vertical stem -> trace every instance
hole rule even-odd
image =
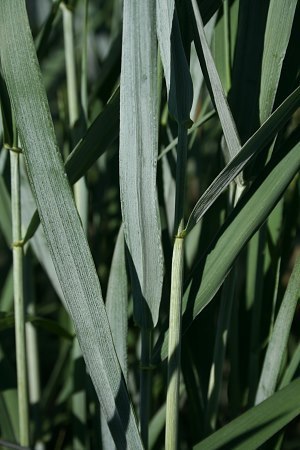
[[[76,66],[75,59],[74,33],[73,28],[73,12],[66,4],[62,3],[61,6],[63,13],[63,27],[64,33],[65,55],[66,69],[68,101],[69,119],[70,126],[73,127],[79,116],[79,110],[77,92]]]
[[[178,130],[178,144],[177,155],[176,178],[175,220],[174,222],[175,230],[175,238],[172,261],[171,287],[169,329],[168,356],[168,388],[167,395],[165,446],[167,450],[173,450],[177,449],[178,431],[179,399],[180,374],[181,352],[181,326],[182,304],[182,287],[184,252],[184,238],[183,234],[184,226],[184,209],[185,187],[185,180],[187,153],[187,130],[183,125],[179,125]]]
[[[66,65],[67,87],[67,91],[69,115],[69,123],[71,131],[71,134],[74,138],[74,127],[79,117],[79,106],[77,90],[76,65],[73,23],[73,11],[62,2],[61,6],[63,13],[64,42],[65,46],[65,59]],[[74,191],[75,201],[85,232],[87,229],[87,192],[84,179],[82,177],[74,186]]]
[[[17,375],[19,415],[20,444],[23,446],[29,446],[29,421],[28,402],[27,381],[26,358],[25,321],[24,306],[23,283],[23,250],[21,230],[21,209],[20,186],[20,152],[15,144],[10,152],[11,174],[11,191],[12,207],[13,265],[14,293],[15,329],[16,349]]]
[[[38,345],[38,337],[37,330],[31,322],[27,322],[25,328],[26,335],[27,353],[28,390],[29,394],[29,399],[31,406],[31,415],[34,426],[34,433],[33,438],[35,442],[35,450],[44,450],[45,445],[41,440],[37,440],[41,435],[41,407],[40,402],[41,398],[40,385],[39,358]],[[30,252],[27,252],[23,260],[24,262],[24,295],[27,314],[33,316],[36,314],[34,289],[33,282],[32,262],[31,259],[32,256]]]
[[[87,50],[88,28],[88,8],[89,0],[84,0],[84,17],[82,45],[81,66],[81,103],[84,114],[86,123],[88,119],[88,105],[87,82]]]
[[[72,398],[72,412],[74,417],[73,428],[73,445],[77,450],[86,448],[86,435],[85,431],[86,421],[86,399],[84,387],[85,383],[85,367],[78,340],[74,339],[72,352],[73,364],[73,382],[74,386]],[[79,106],[77,86],[76,69],[75,44],[74,36],[73,11],[63,2],[61,6],[63,13],[63,21],[67,85],[67,90],[69,117],[69,123],[72,139],[74,145],[74,129],[76,122],[79,118]],[[87,193],[84,177],[74,184],[74,194],[76,206],[81,219],[84,230],[87,231]],[[87,86],[82,84],[87,82],[83,75],[83,79],[81,87],[83,95],[85,95]],[[85,6],[87,7],[87,1]]]
[[[152,346],[152,331],[147,329],[142,328],[141,333],[141,342],[142,346],[141,351],[141,360],[140,383],[140,428],[142,440],[145,450],[149,449],[148,448],[148,438],[149,440],[148,432],[150,411],[151,393],[151,371],[150,365]]]
[[[178,148],[177,152],[176,175],[176,187],[175,210],[175,218],[174,227],[175,235],[179,234],[183,231],[184,227],[184,223],[183,219],[184,209],[185,187],[185,177],[187,154],[187,130],[184,126],[180,125],[178,127]]]
[[[180,374],[181,346],[181,325],[182,303],[182,283],[183,267],[184,245],[184,238],[176,236],[174,245],[172,263],[171,294],[170,307],[169,330],[168,357],[168,387],[167,396],[166,419],[166,429],[165,442],[167,450],[175,450],[177,447],[178,431],[179,396]]]
[[[224,18],[224,42],[225,58],[226,80],[226,92],[228,93],[229,90],[231,85],[231,54],[230,33],[230,17],[228,0],[223,0]]]

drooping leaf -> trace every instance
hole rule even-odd
[[[161,231],[158,212],[158,206],[156,188],[156,172],[158,145],[157,57],[155,31],[155,0],[134,2],[124,0],[122,62],[120,90],[120,191],[125,240],[128,247],[134,296],[134,311],[135,319],[139,325],[145,328],[152,328],[157,322],[161,296],[163,277],[163,258],[161,244]]]
[[[38,207],[39,213],[51,254],[85,360],[106,418],[117,447],[143,448],[141,442],[131,404],[114,348],[98,278],[79,218],[57,146],[52,122],[27,18],[25,2],[21,0],[5,0],[0,3],[0,38],[3,42],[9,34],[10,46],[1,46],[0,55],[4,77],[11,99],[31,185]]]

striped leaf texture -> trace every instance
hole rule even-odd
[[[121,203],[125,238],[127,244],[130,264],[134,303],[134,314],[136,322],[143,328],[152,328],[157,323],[160,303],[163,278],[163,257],[161,243],[161,232],[156,187],[156,171],[158,150],[157,49],[155,26],[156,19],[155,12],[155,1],[142,0],[138,2],[125,0],[124,5],[122,58],[120,92],[120,148],[119,155]]]
[[[66,303],[74,324],[79,343],[90,375],[117,448],[142,448],[140,437],[125,383],[114,347],[97,274],[75,205],[57,144],[52,121],[28,21],[24,0],[5,0],[0,3],[0,37],[2,42],[9,36],[10,45],[0,47],[1,68],[11,99],[20,139],[24,154],[29,178],[49,248]]]

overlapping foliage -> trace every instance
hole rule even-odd
[[[299,70],[300,7],[297,1],[198,0],[182,1],[51,1],[0,0],[0,100],[1,104],[0,197],[0,446],[7,448],[74,449],[147,448],[256,449],[300,448],[299,423],[299,310],[300,169]],[[169,335],[174,348],[168,358],[169,376],[165,369]]]

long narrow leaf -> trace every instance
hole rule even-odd
[[[97,117],[88,129],[85,135],[70,154],[65,163],[65,169],[69,180],[72,184],[79,180],[96,161],[107,149],[117,137],[119,132],[119,113],[120,93],[118,88],[115,93],[102,112]],[[24,243],[30,240],[39,226],[40,220],[36,210],[32,215],[24,239]]]
[[[185,293],[183,306],[184,316],[183,326],[186,330],[194,319],[213,298],[230,269],[236,257],[243,247],[267,217],[300,167],[300,142],[293,149],[289,151],[271,171],[267,171],[261,184],[255,183],[236,208],[233,219],[213,243],[210,247],[205,260],[201,260],[194,272],[194,283],[190,283]],[[157,345],[153,359],[155,362],[165,359],[167,355],[167,345],[168,333],[166,333]]]
[[[57,294],[65,306],[65,301],[59,281],[53,263],[49,250],[44,232],[41,226],[39,227],[34,234],[30,242],[31,247],[38,260],[48,276]],[[21,182],[22,220],[22,229],[29,230],[30,228],[29,221],[31,220],[32,216],[37,218],[37,224],[40,224],[38,214],[33,216],[36,207],[36,203],[29,183],[24,164],[22,164],[20,172]]]
[[[192,0],[194,14],[197,31],[195,34],[195,44],[199,59],[206,65],[206,71],[203,66],[202,69],[204,76],[207,74],[209,78],[209,82],[213,96],[213,100],[216,106],[229,152],[231,158],[235,157],[241,149],[241,145],[234,121],[230,110],[227,101],[216,67],[207,42],[203,24],[198,5],[196,0]],[[205,81],[208,81],[207,76]]]
[[[126,266],[125,255],[125,247],[123,225],[121,225],[115,246],[109,278],[105,305],[112,335],[117,354],[123,373],[125,380],[127,380],[127,341],[128,319],[128,292]],[[113,444],[112,438],[107,425],[102,419],[101,422],[102,440],[103,450],[111,450],[116,447]]]
[[[300,365],[300,344],[299,342],[287,367],[281,381],[280,385],[280,389],[288,385],[293,378],[297,370]]]
[[[265,357],[262,371],[256,395],[255,404],[258,404],[273,394],[275,390],[279,374],[282,361],[284,356],[292,322],[297,304],[300,294],[300,255],[297,259],[292,273],[274,325],[273,333],[272,334]]]
[[[120,190],[125,239],[130,253],[132,279],[134,294],[134,309],[135,319],[140,326],[148,328],[155,326],[157,322],[161,296],[163,277],[163,259],[161,243],[161,231],[158,213],[158,205],[156,189],[156,172],[158,145],[158,131],[157,70],[156,66],[157,56],[157,47],[155,35],[155,1],[142,0],[138,2],[125,0],[124,6],[122,59],[120,97]]]
[[[222,192],[239,173],[250,159],[256,154],[265,148],[266,144],[277,134],[279,129],[284,126],[287,121],[300,104],[300,86],[285,100],[251,138],[245,143],[237,156],[231,160],[209,187],[198,201],[195,206],[190,216],[185,230],[189,232],[201,219],[205,213]]]
[[[97,275],[74,202],[71,190],[64,172],[64,167],[57,146],[52,122],[27,18],[25,0],[5,0],[0,3],[0,37],[2,42],[9,36],[11,45],[1,46],[0,53],[1,63],[5,81],[11,98],[27,166],[28,173],[51,254],[66,301],[89,372],[117,447],[122,448],[142,448],[136,423],[125,384],[114,348]]]
[[[157,35],[164,72],[167,87],[167,91],[169,95],[171,80],[171,35],[173,20],[175,4],[174,0],[165,0],[167,1],[156,0],[157,28]]]
[[[128,311],[128,291],[125,258],[125,248],[123,226],[121,226],[115,246],[108,284],[106,299],[106,309],[109,322],[112,333],[114,343],[120,364],[122,368],[125,380],[127,379],[127,345]]]
[[[227,449],[234,450],[257,449],[272,436],[297,416],[300,412],[300,404],[299,400],[300,392],[300,380],[296,380],[288,386],[272,396],[258,406],[252,408],[195,446],[193,450],[223,450]]]
[[[262,68],[261,84],[259,104],[260,112],[260,119],[262,124],[268,118],[272,111],[285,55],[290,37],[295,12],[298,0],[271,0],[269,8],[265,35]]]
[[[113,96],[102,111],[88,129],[84,137],[70,154],[67,159],[65,164],[66,172],[70,181],[72,184],[79,180],[99,157],[102,155],[117,137],[119,132],[119,114],[120,92],[118,88]]]
[[[168,94],[170,92],[171,78],[171,37],[175,5],[175,0],[164,0],[166,1],[156,0],[156,20],[157,24],[156,27],[158,43],[159,43],[160,54],[162,61]],[[201,12],[204,24],[208,22],[219,7],[221,3],[221,0],[204,0],[200,1],[198,0],[199,8],[201,8]]]

